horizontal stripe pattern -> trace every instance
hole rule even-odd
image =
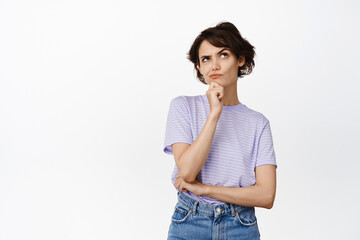
[[[255,183],[255,168],[260,165],[269,164],[277,166],[269,120],[262,114],[249,108],[245,105],[241,103],[234,106],[224,106],[220,117],[218,121],[211,147],[206,161],[204,165],[197,176],[198,181],[204,184],[231,187],[242,187],[253,186]],[[200,133],[205,123],[210,112],[210,107],[206,95],[199,95],[195,96],[179,96],[172,99],[170,105],[168,113],[163,152],[173,155],[171,145],[175,143],[180,142],[191,144],[197,137]],[[224,202],[205,196],[198,196],[189,191],[184,194],[198,201],[209,204],[224,204]],[[175,163],[171,179],[172,183],[175,184],[175,175],[179,173]]]

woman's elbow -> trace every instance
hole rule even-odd
[[[183,178],[186,182],[190,183],[194,182],[196,177],[188,174],[189,175],[184,175]]]
[[[273,202],[269,202],[271,203],[266,203],[268,204],[264,205],[264,208],[269,209],[271,209],[273,206]]]
[[[269,195],[271,196],[267,197],[265,202],[264,203],[264,208],[269,209],[271,209],[272,208],[274,203],[275,197],[274,195]]]
[[[196,178],[197,177],[192,174],[190,173],[192,172],[188,172],[182,171],[184,172],[180,172],[180,173],[182,177],[186,182],[191,183],[195,181]]]

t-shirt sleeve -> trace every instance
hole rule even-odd
[[[266,120],[259,139],[257,149],[258,147],[256,162],[255,167],[266,164],[271,164],[276,166],[277,169],[277,167],[276,158],[273,145],[272,132],[271,133],[270,121]]]
[[[167,120],[166,130],[165,135],[164,146],[163,150],[165,153],[173,155],[171,145],[174,143],[181,142],[191,144],[193,143],[193,138],[191,128],[190,111],[188,103],[185,96],[179,96],[173,99],[172,98],[170,105]]]

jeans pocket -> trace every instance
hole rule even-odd
[[[238,211],[237,210],[236,216],[235,216],[237,220],[238,220],[241,225],[246,226],[252,226],[256,224],[257,223],[257,219],[255,214],[255,210],[254,207],[243,207],[243,208]]]
[[[186,206],[183,205],[178,202],[175,207],[172,217],[172,221],[176,223],[181,223],[183,222],[191,215],[192,209],[190,209]]]

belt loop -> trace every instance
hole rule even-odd
[[[234,216],[235,215],[235,211],[233,205],[234,204],[230,204],[231,211],[231,215]]]
[[[193,215],[197,214],[196,213],[196,208],[199,202],[200,201],[195,201],[194,205],[193,206],[193,210],[192,208],[193,212]]]

